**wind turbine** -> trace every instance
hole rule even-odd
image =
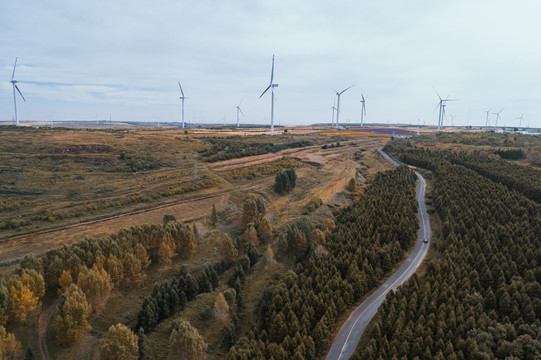
[[[495,125],[497,128],[498,124],[498,120],[500,120],[501,119],[500,114],[503,110],[503,109],[504,108],[500,109],[500,111],[492,113],[492,114],[496,115]]]
[[[25,103],[26,101],[20,90],[16,84],[19,81],[15,80],[14,81],[15,69],[16,71],[17,56],[16,58],[13,70],[11,81],[13,89],[14,108],[15,114],[15,120],[16,126],[19,126],[19,122],[18,117],[17,110],[16,93],[15,91],[16,89],[24,101]]]
[[[340,95],[349,89],[354,86],[354,84],[345,89],[340,92],[335,91],[336,95],[337,95],[337,99],[336,122],[336,130],[338,130],[339,122],[339,118],[340,100]]]
[[[443,100],[437,91],[435,90],[436,93],[439,99],[439,104],[435,107],[439,107],[438,127],[437,132],[440,132],[443,125],[443,121],[445,114],[445,110],[446,102],[449,101],[454,101],[457,99],[449,99],[449,96]]]
[[[522,113],[520,117],[519,117],[515,119],[519,119],[520,120],[519,125],[520,128],[521,126],[521,124],[524,119],[523,118],[524,113]]]
[[[274,134],[274,125],[273,121],[274,111],[274,88],[279,86],[277,85],[279,84],[273,84],[274,64],[274,54],[273,56],[272,63],[271,76],[269,85],[263,92],[260,96],[259,98],[261,98],[270,88],[271,90],[271,136],[275,135]]]
[[[453,127],[454,127],[454,119],[456,116],[452,114],[450,114],[451,118],[451,122]]]
[[[333,101],[332,112],[332,117],[331,126],[335,125],[334,124],[334,116],[336,108],[336,100]]]
[[[493,107],[491,108],[488,110],[486,110],[482,111],[486,113],[486,125],[484,126],[488,127],[489,121],[489,115],[490,111],[494,108]]]
[[[361,94],[361,98],[363,98],[359,101],[362,103],[361,114],[361,127],[362,127],[364,123],[364,119],[363,115],[366,115],[365,100],[365,98],[363,94]]]
[[[240,106],[242,102],[242,98],[238,106],[236,107],[237,111],[237,129],[239,126],[239,111],[243,116],[244,118],[245,116],[240,107]]]
[[[184,113],[184,101],[186,98],[183,92],[183,90],[179,81],[178,83],[181,93],[182,96],[180,98],[182,102],[182,128],[185,128]]]

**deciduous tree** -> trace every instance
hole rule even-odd
[[[195,360],[204,358],[207,349],[207,345],[204,340],[195,328],[189,323],[186,321],[180,320],[175,322],[169,339],[170,346],[169,359],[176,359]]]
[[[214,304],[213,310],[213,314],[216,319],[220,322],[223,323],[227,323],[229,319],[229,306],[223,294],[220,292],[217,297]]]
[[[139,359],[138,338],[129,328],[124,325],[119,323],[119,324],[111,326],[101,343],[100,348],[100,359],[105,360],[135,360]]]
[[[88,318],[91,308],[87,301],[86,295],[83,292],[76,284],[70,284],[63,295],[57,309],[57,316],[54,322],[53,327],[56,333],[57,340],[62,344],[70,344],[74,342],[88,331],[91,327],[88,322]]]
[[[19,359],[22,354],[22,348],[20,343],[16,339],[14,335],[6,331],[4,327],[0,325],[0,359],[13,360]]]

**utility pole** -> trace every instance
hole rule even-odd
[[[197,179],[198,176],[197,171],[197,157],[198,155],[196,150],[194,153],[194,179]]]

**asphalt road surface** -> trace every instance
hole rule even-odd
[[[419,204],[418,211],[418,216],[420,223],[417,240],[413,250],[409,256],[399,269],[379,288],[372,294],[357,308],[352,313],[340,330],[328,354],[326,359],[331,360],[343,360],[347,359],[352,355],[363,332],[390,290],[394,290],[410,278],[422,262],[428,252],[431,236],[430,226],[424,201],[426,184],[424,179],[420,174],[416,172],[417,177],[416,198]],[[395,165],[400,165],[393,159],[380,149],[377,151],[388,160]],[[429,243],[424,243],[424,239],[428,239]]]

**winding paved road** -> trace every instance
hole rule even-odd
[[[420,223],[420,228],[418,233],[418,237],[413,250],[409,256],[398,270],[378,289],[371,295],[357,308],[352,313],[340,330],[328,354],[326,359],[331,360],[343,360],[347,359],[352,355],[363,332],[390,290],[394,290],[408,279],[416,270],[422,262],[428,251],[429,243],[424,243],[424,238],[430,241],[431,235],[430,226],[424,200],[426,184],[424,179],[420,174],[416,172],[417,177],[416,198],[419,204],[418,211],[418,216]],[[400,165],[393,159],[380,149],[377,151],[388,160],[395,165]]]

